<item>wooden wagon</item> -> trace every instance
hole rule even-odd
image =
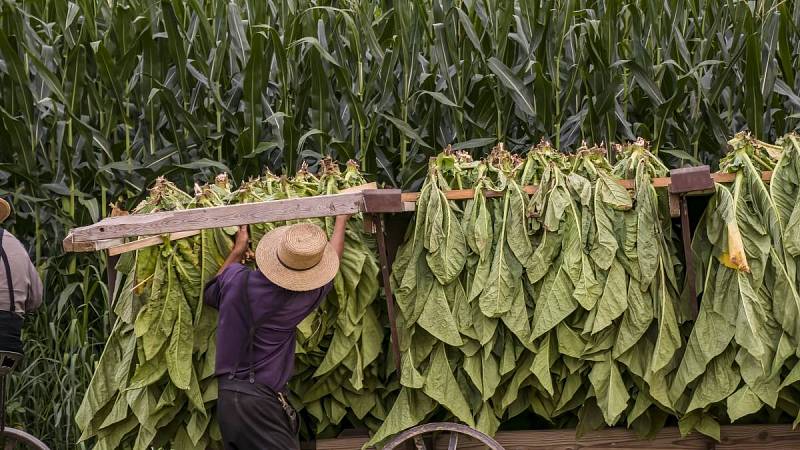
[[[376,189],[373,183],[341,194],[165,212],[143,215],[110,217],[92,225],[72,230],[63,242],[64,250],[74,252],[107,251],[109,256],[109,285],[113,286],[116,275],[113,269],[116,257],[123,253],[194,235],[203,229],[360,213],[364,214],[367,231],[376,235],[383,284],[391,333],[391,345],[395,364],[399,370],[401,364],[393,293],[389,281],[391,264],[409,219],[408,212],[414,212],[419,193],[405,193],[395,189]],[[465,450],[484,448],[514,450],[641,449],[670,450],[707,449],[751,450],[779,450],[800,449],[800,432],[795,432],[790,425],[734,425],[721,427],[720,442],[698,434],[683,437],[677,428],[664,428],[652,439],[642,439],[630,430],[615,428],[594,431],[577,439],[575,430],[545,430],[501,431],[493,439],[464,425],[453,423],[428,423],[402,432],[387,443],[386,448],[390,450],[397,448]],[[686,280],[688,292],[695,293],[690,241],[693,220],[688,198],[706,195],[714,191],[714,182],[724,183],[732,181],[735,175],[726,173],[710,173],[708,166],[672,170],[669,177],[652,179],[653,187],[669,189],[671,217],[680,219],[687,272]],[[359,450],[370,439],[366,434],[348,430],[336,438],[305,443],[304,448],[322,450]],[[447,191],[446,196],[449,200],[473,199],[473,189]],[[524,190],[529,194],[536,192],[538,186],[525,186]],[[620,180],[624,187],[633,188],[633,180]],[[696,295],[692,295],[692,311],[697,312]],[[761,177],[767,182],[771,177],[771,172],[764,172]],[[501,194],[487,191],[487,197]]]

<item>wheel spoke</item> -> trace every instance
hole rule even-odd
[[[459,434],[455,432],[451,432],[450,434],[448,446],[448,450],[456,450],[458,446],[459,436]]]
[[[468,438],[468,443],[473,440],[491,450],[503,450],[502,446],[492,438],[478,431],[463,424],[444,422],[435,422],[421,425],[407,429],[388,441],[384,446],[384,450],[395,450],[411,448],[418,450],[428,450],[428,448],[439,448],[439,437],[443,435],[449,434],[447,450],[457,450],[461,436]]]

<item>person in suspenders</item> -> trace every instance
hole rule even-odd
[[[273,449],[288,450],[299,449],[299,421],[296,412],[286,399],[287,383],[294,371],[295,330],[299,323],[313,311],[330,291],[343,253],[346,222],[350,216],[338,216],[336,220],[333,234],[329,243],[324,231],[317,225],[305,223],[276,228],[262,238],[255,252],[257,270],[252,270],[240,263],[247,251],[249,238],[246,226],[240,227],[232,251],[214,279],[205,286],[204,303],[219,310],[215,371],[219,384],[217,414],[225,450]]]
[[[23,245],[12,235],[2,227],[2,223],[8,218],[11,212],[10,204],[0,197],[0,351],[23,353],[23,347],[21,337],[21,331],[24,314],[33,311],[41,305],[43,288],[41,280]]]

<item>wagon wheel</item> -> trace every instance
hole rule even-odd
[[[13,371],[24,356],[20,353],[0,351],[0,449],[5,450],[49,450],[47,446],[37,438],[23,431],[5,426],[5,377]]]
[[[382,449],[387,450],[400,450],[405,448],[412,448],[415,450],[431,450],[426,444],[424,439],[425,435],[431,435],[441,433],[449,433],[448,450],[457,450],[461,437],[469,437],[483,444],[488,448],[492,450],[504,450],[502,446],[489,436],[465,425],[447,422],[425,424],[411,428],[402,432],[387,442]],[[413,446],[407,447],[403,445],[413,444]]]
[[[37,438],[23,431],[8,427],[6,427],[2,430],[0,430],[0,449],[7,450],[49,450],[49,447]]]

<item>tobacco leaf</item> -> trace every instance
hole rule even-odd
[[[616,363],[609,352],[603,360],[594,363],[591,371],[588,376],[597,399],[597,405],[601,411],[606,423],[610,426],[614,425],[627,407],[629,396]]]

